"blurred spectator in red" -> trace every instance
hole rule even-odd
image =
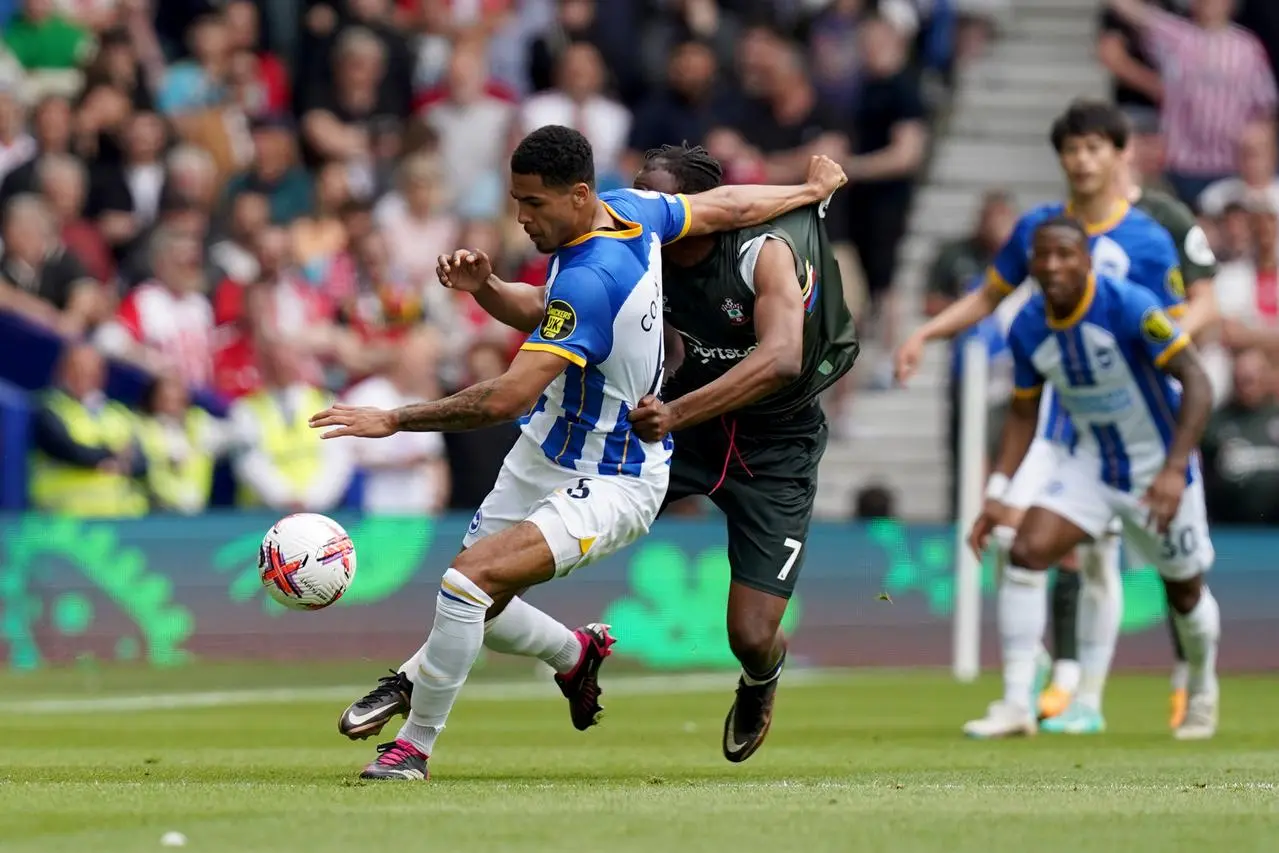
[[[66,248],[84,267],[89,276],[98,282],[104,283],[113,280],[115,264],[110,250],[97,227],[82,216],[87,192],[87,171],[80,161],[69,155],[49,154],[40,159],[38,169],[41,192],[47,202],[56,227]]]
[[[168,67],[157,95],[157,105],[162,112],[170,116],[178,116],[216,106],[224,102],[227,95],[226,87],[231,51],[231,40],[225,19],[219,14],[208,14],[195,21],[186,34],[186,42],[192,58],[180,61]]]
[[[719,85],[715,55],[708,46],[698,41],[686,41],[676,47],[668,62],[665,86],[646,98],[637,109],[628,139],[624,173],[631,176],[638,171],[645,152],[665,144],[703,144],[714,127],[736,123],[740,104],[736,98]]]
[[[333,261],[347,247],[347,235],[339,216],[341,209],[351,199],[347,175],[347,168],[341,161],[333,161],[322,166],[315,179],[315,208],[313,214],[300,217],[291,224],[292,255],[303,275],[314,287],[321,288],[327,283],[331,274]]]
[[[44,98],[38,102],[32,113],[32,132],[35,142],[35,150],[25,162],[11,168],[0,183],[0,203],[5,203],[16,194],[35,192],[39,189],[36,171],[36,160],[38,156],[52,153],[61,154],[70,153],[72,134],[72,113],[70,102],[62,96],[53,95]]]
[[[447,191],[457,205],[461,215],[471,217],[494,217],[503,210],[506,160],[516,107],[513,103],[491,94],[486,84],[487,73],[482,43],[471,41],[456,46],[449,61],[446,95],[424,107],[423,120],[437,135]]]
[[[24,0],[21,12],[5,26],[3,37],[5,44],[27,71],[51,71],[75,69],[92,55],[94,40],[85,27],[60,13],[54,0]]]
[[[243,190],[232,199],[227,236],[210,247],[210,260],[218,275],[219,283],[228,279],[237,285],[243,286],[258,280],[260,269],[255,249],[257,237],[270,223],[269,201],[264,194]],[[215,293],[215,319],[219,324],[227,320],[218,316]]]
[[[342,301],[341,316],[364,342],[388,343],[397,341],[424,320],[423,284],[406,277],[402,270],[394,265],[389,242],[381,232],[373,231],[353,242],[354,285],[350,294]]]
[[[1206,430],[1202,442],[1206,496],[1210,518],[1215,524],[1274,525],[1279,523],[1279,404],[1275,397],[1275,371],[1267,356],[1255,348],[1239,352],[1234,364],[1231,400],[1215,413]]]
[[[27,112],[16,87],[12,83],[0,82],[0,182],[12,171],[35,156],[37,152],[37,142],[27,131],[26,124]]]
[[[448,506],[449,474],[443,437],[438,433],[404,432],[385,440],[355,439],[353,451],[356,462],[365,473],[362,509],[367,512],[389,515],[433,515]],[[369,378],[349,389],[344,401],[351,405],[391,409],[440,396],[434,368],[438,344],[429,332],[423,329],[402,340],[395,363],[385,374]]]
[[[123,142],[123,161],[118,164],[109,163],[99,164],[93,176],[86,208],[88,216],[96,222],[108,244],[120,259],[135,246],[135,241],[148,230],[157,218],[166,181],[166,172],[163,159],[167,138],[166,126],[158,114],[151,112],[137,112],[127,122]]]
[[[28,319],[67,335],[81,335],[104,318],[106,307],[100,283],[92,279],[78,259],[69,253],[58,238],[49,208],[39,196],[22,194],[14,197],[5,206],[3,224],[3,253],[0,257],[0,308],[18,313]]]
[[[149,240],[154,278],[137,286],[122,300],[114,323],[108,324],[99,332],[98,343],[110,354],[126,358],[155,371],[172,371],[191,387],[207,387],[212,379],[213,335],[213,312],[205,293],[206,285],[203,274],[203,251],[199,240],[191,235],[160,227]]]
[[[621,183],[621,159],[629,134],[631,119],[629,111],[618,102],[604,94],[605,68],[599,51],[590,43],[580,42],[569,45],[560,56],[556,73],[556,87],[532,96],[524,102],[520,110],[520,133],[525,134],[545,125],[557,124],[572,127],[580,131],[591,143],[598,180],[605,186]]]
[[[1262,45],[1253,34],[1231,23],[1234,0],[1197,0],[1192,9],[1193,23],[1140,0],[1108,0],[1112,10],[1140,29],[1165,83],[1161,114],[1166,141],[1168,178],[1185,204],[1194,206],[1203,190],[1212,183],[1234,173],[1236,144],[1249,120],[1274,120],[1277,96],[1275,79]]]
[[[262,39],[259,7],[251,0],[230,0],[222,10],[229,32],[231,46],[234,51],[248,52],[256,61],[254,65],[254,79],[260,88],[261,96],[260,112],[276,114],[287,111],[291,102],[290,84],[286,67],[275,54],[265,48]]]
[[[1238,142],[1237,151],[1238,176],[1223,179],[1212,184],[1199,196],[1198,207],[1205,216],[1219,217],[1230,203],[1263,202],[1274,210],[1279,210],[1279,176],[1275,175],[1279,164],[1276,148],[1276,128],[1273,122],[1256,121],[1246,126]]]
[[[1266,200],[1258,200],[1248,209],[1252,240],[1250,256],[1221,265],[1214,285],[1222,318],[1222,341],[1231,351],[1259,347],[1274,355],[1279,355],[1279,218]]]
[[[352,441],[325,441],[307,424],[311,415],[329,406],[329,396],[320,388],[306,380],[296,350],[288,342],[261,338],[258,343],[258,367],[263,389],[240,398],[231,406],[230,419],[237,446],[242,449],[233,465],[241,490],[238,502],[243,506],[265,506],[277,511],[330,511],[339,503],[353,476]]]
[[[286,224],[301,216],[311,212],[313,204],[312,182],[310,177],[298,162],[298,154],[293,122],[286,115],[274,114],[257,118],[252,124],[253,161],[249,169],[229,179],[223,198],[230,199],[245,191],[261,193],[269,199],[272,221],[277,224]]]
[[[418,154],[404,160],[400,168],[399,190],[383,199],[375,211],[375,218],[390,247],[390,262],[418,288],[433,286],[438,257],[457,249],[459,224],[449,213],[443,173],[438,161],[428,155]]]

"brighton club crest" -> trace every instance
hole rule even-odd
[[[741,305],[730,298],[726,298],[722,304],[722,308],[729,320],[734,325],[740,325],[748,321]]]

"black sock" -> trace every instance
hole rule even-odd
[[[1180,663],[1186,663],[1186,656],[1182,644],[1174,619],[1174,614],[1171,608],[1168,609],[1167,624],[1170,630],[1176,661]]]
[[[1077,617],[1080,583],[1079,573],[1057,569],[1052,592],[1052,620],[1053,654],[1054,660],[1077,660]]]
[[[761,674],[757,674],[750,671],[743,667],[743,673],[748,683],[759,684],[765,684],[774,680],[779,677],[784,666],[786,655],[784,650],[782,655],[775,665],[765,673]]]

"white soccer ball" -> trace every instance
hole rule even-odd
[[[259,570],[262,584],[271,597],[288,608],[299,610],[318,610],[333,604],[346,592],[354,576],[357,563],[354,545],[349,535],[337,522],[323,515],[311,513],[287,515],[270,528],[263,540],[259,554]]]

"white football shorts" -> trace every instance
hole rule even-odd
[[[1045,438],[1036,437],[1032,442],[1022,462],[1012,477],[1002,502],[1007,506],[1017,510],[1024,510],[1031,506],[1041,491],[1049,484],[1062,461],[1070,457],[1069,450],[1061,444]]]
[[[527,520],[541,531],[554,555],[557,578],[615,552],[646,534],[661,508],[669,480],[669,465],[654,466],[641,477],[587,475],[552,463],[535,443],[521,437],[506,457],[494,485],[473,518],[462,544],[468,548],[480,539]]]
[[[1193,481],[1188,485],[1167,534],[1160,534],[1148,525],[1148,510],[1140,504],[1141,490],[1134,493],[1124,492],[1100,481],[1100,461],[1090,454],[1077,452],[1063,460],[1053,478],[1033,503],[1068,520],[1096,539],[1103,535],[1116,517],[1122,522],[1125,542],[1133,549],[1135,559],[1149,561],[1167,581],[1185,581],[1208,571],[1214,562],[1215,552],[1209,533],[1201,472],[1196,468]]]

